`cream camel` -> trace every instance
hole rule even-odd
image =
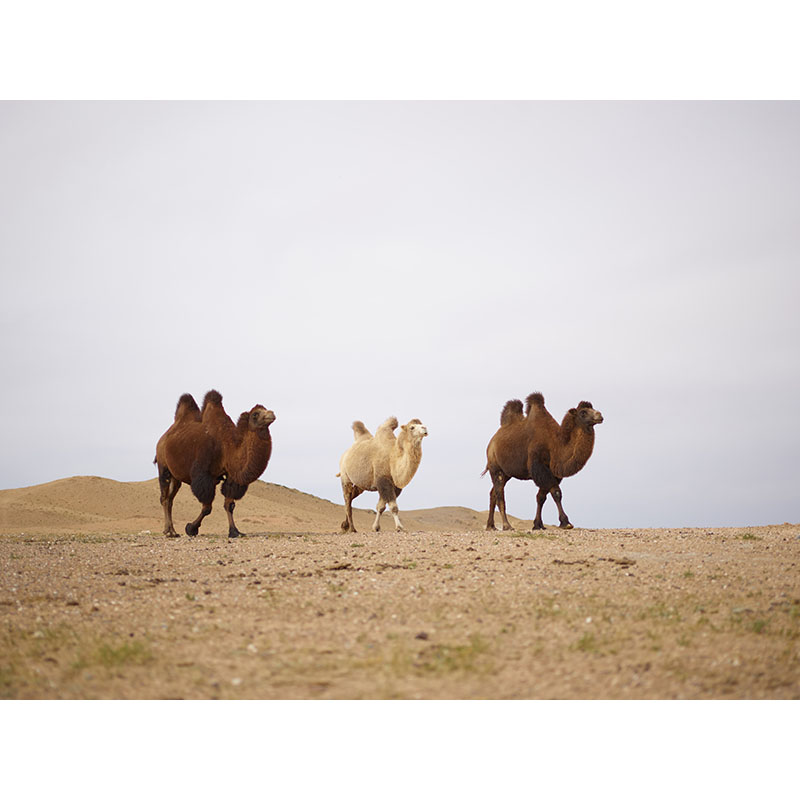
[[[347,516],[341,527],[343,532],[356,532],[352,514],[352,500],[365,491],[377,491],[379,495],[373,531],[378,532],[380,528],[380,518],[387,505],[392,513],[397,531],[404,531],[399,517],[396,499],[404,487],[408,485],[418,469],[422,455],[422,440],[428,432],[419,419],[413,419],[401,427],[400,435],[395,437],[394,431],[398,426],[398,420],[391,416],[377,428],[374,438],[361,421],[355,421],[352,426],[355,442],[340,458],[340,472],[336,474],[341,480]]]

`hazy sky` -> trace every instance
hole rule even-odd
[[[429,429],[420,470],[399,501],[401,509],[457,504],[485,510],[489,491],[484,452],[506,400],[540,390],[556,419],[585,398],[605,415],[585,470],[563,482],[564,506],[575,525],[594,527],[743,525],[800,521],[798,398],[800,394],[800,103],[673,103],[401,102],[363,103],[0,103],[1,427],[0,488],[24,486],[84,473],[128,481],[154,478],[154,444],[171,422],[178,395],[219,389],[231,417],[259,402],[275,410],[273,457],[263,478],[341,503],[337,459],[352,441],[351,422],[359,418],[372,430],[389,415],[421,418]],[[533,517],[534,485],[515,482],[507,493],[510,514]],[[547,502],[544,523],[556,523],[555,507]],[[372,508],[377,497],[368,494],[356,504]]]

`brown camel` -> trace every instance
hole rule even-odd
[[[177,538],[172,517],[173,500],[183,482],[188,483],[202,506],[199,516],[185,527],[187,535],[196,536],[202,521],[211,511],[217,483],[223,481],[222,488],[229,525],[229,538],[243,536],[234,523],[233,514],[235,501],[243,497],[249,485],[263,473],[270,458],[272,445],[269,427],[275,418],[275,414],[260,404],[241,414],[235,425],[224,410],[220,393],[213,390],[206,394],[201,411],[190,394],[185,394],[179,399],[173,424],[158,441],[155,462],[157,466],[165,519],[164,535]]]
[[[422,458],[422,440],[428,432],[419,419],[413,419],[401,427],[400,435],[396,438],[393,431],[398,427],[398,420],[391,416],[377,428],[374,438],[360,420],[352,424],[355,442],[341,457],[339,476],[341,480],[346,509],[346,518],[341,527],[343,532],[356,532],[352,516],[352,501],[364,491],[378,491],[379,495],[373,531],[380,532],[380,517],[388,504],[394,519],[397,532],[404,530],[399,517],[396,499],[415,474]]]
[[[486,530],[495,530],[494,511],[496,504],[502,516],[503,530],[512,530],[506,514],[504,487],[509,479],[532,480],[538,486],[536,514],[533,525],[534,530],[543,529],[542,508],[549,493],[558,507],[560,528],[573,528],[562,506],[562,495],[559,485],[562,479],[575,474],[582,469],[592,454],[594,443],[594,426],[603,422],[603,415],[594,409],[591,403],[584,401],[568,411],[560,426],[546,409],[542,393],[532,393],[526,400],[525,415],[521,400],[509,400],[501,412],[501,426],[490,441],[487,450],[487,466],[483,473],[489,472],[492,480]]]

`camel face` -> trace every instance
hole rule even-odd
[[[253,407],[250,413],[249,425],[250,429],[255,431],[262,435],[266,434],[269,427],[276,418],[274,412],[265,408],[259,404]]]
[[[579,408],[578,412],[579,418],[584,425],[588,427],[592,427],[597,424],[601,424],[603,421],[602,413],[590,407]]]
[[[426,427],[417,420],[413,420],[403,427],[414,440],[419,440],[428,435]]]

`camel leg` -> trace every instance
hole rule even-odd
[[[229,529],[228,538],[235,538],[246,535],[239,531],[234,522],[233,513],[235,506],[235,500],[230,497],[226,497],[224,503],[224,507],[228,517]]]
[[[215,496],[218,479],[214,477],[205,470],[201,464],[194,463],[191,470],[191,490],[201,504],[201,512],[195,520],[187,524],[185,529],[188,536],[197,536],[202,520],[211,513],[212,505]]]
[[[493,483],[492,485],[489,497],[489,511],[487,519],[486,528],[487,531],[495,530],[494,515],[496,500],[496,491]]]
[[[342,532],[349,532],[356,533],[352,515],[352,501],[361,494],[364,490],[351,483],[343,481],[342,486],[345,505],[346,517],[341,526]]]
[[[504,492],[504,488],[508,478],[503,472],[498,470],[495,472],[491,472],[492,486],[490,493],[490,505],[486,528],[488,530],[495,530],[494,515],[495,504],[501,513],[503,525],[501,529],[505,531],[513,529],[507,518]]]
[[[389,477],[377,480],[377,488],[379,493],[380,499],[376,509],[376,519],[372,529],[376,532],[380,530],[380,516],[387,504],[393,516],[397,532],[401,532],[405,530],[400,520],[396,498],[399,492]]]
[[[398,506],[396,501],[391,501],[389,504],[389,509],[393,516],[396,528],[396,531],[401,532],[406,530],[401,523],[399,516],[399,511]]]
[[[211,513],[212,507],[211,503],[203,504],[199,516],[193,521],[186,524],[185,529],[187,535],[192,536],[197,536],[199,531],[200,524],[205,517]]]
[[[237,500],[241,499],[247,491],[248,485],[235,483],[226,477],[222,485],[221,490],[224,497],[224,507],[228,518],[229,528],[228,538],[233,538],[242,537],[246,535],[237,529],[234,519],[233,514]]]
[[[174,498],[181,486],[181,482],[172,476],[168,469],[164,468],[159,475],[159,482],[161,493],[160,500],[164,513],[165,520],[163,534],[169,538],[175,538],[179,536],[174,527],[172,515],[172,510]]]
[[[372,527],[373,532],[380,532],[380,518],[386,507],[387,503],[383,498],[380,498],[376,506],[376,517]]]
[[[561,500],[562,498],[562,493],[559,486],[556,486],[549,490],[557,506],[559,514],[560,527],[564,529],[572,529],[573,527],[568,518],[562,506]]]
[[[172,478],[171,484],[169,490],[166,501],[165,512],[165,527],[164,534],[171,538],[174,538],[179,536],[174,527],[172,512],[173,508],[173,503],[176,495],[182,484],[177,479]]]
[[[545,528],[542,521],[542,509],[548,495],[548,490],[546,489],[540,488],[537,493],[537,505],[536,514],[533,525],[533,530],[541,530]]]
[[[499,469],[489,473],[492,480],[492,488],[489,494],[489,515],[486,521],[486,530],[491,531],[496,530],[494,523],[494,511],[496,505],[503,519],[503,531],[511,531],[511,526],[506,515],[506,501],[505,488],[508,478]]]
[[[503,522],[502,529],[504,531],[508,531],[513,529],[507,517],[506,510],[506,506],[504,492],[505,484],[509,478],[503,473],[499,473],[496,491],[496,496],[498,508],[501,514],[502,522]]]

